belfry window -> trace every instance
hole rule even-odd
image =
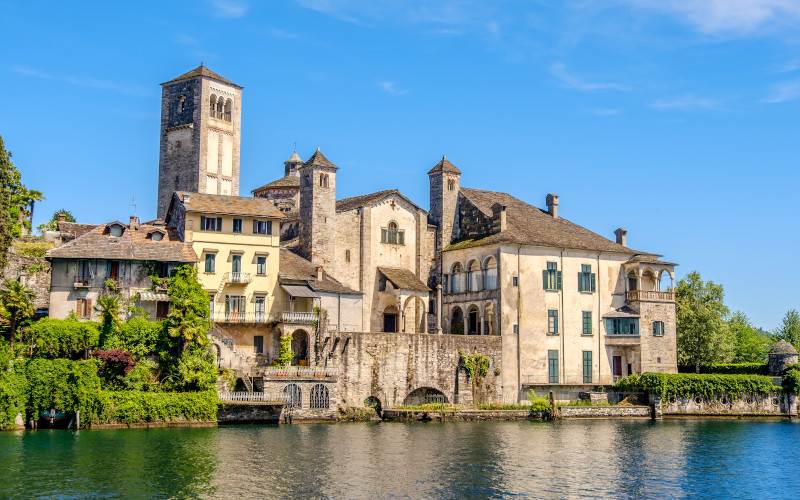
[[[320,174],[319,183],[320,187],[324,187],[325,188],[329,187],[329,176],[326,174]]]
[[[386,228],[381,228],[381,242],[384,243],[404,245],[404,231],[398,229],[397,223],[393,221],[390,221]]]
[[[224,101],[223,97],[220,96],[217,101],[217,114],[216,118],[221,119],[223,119],[224,113]]]
[[[232,122],[232,101],[231,99],[227,99],[224,106],[224,120],[228,122]]]
[[[215,117],[216,115],[216,105],[217,99],[216,95],[212,94],[210,97],[209,102],[209,116],[211,117]]]

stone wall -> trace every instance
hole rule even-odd
[[[797,396],[792,394],[775,393],[768,396],[756,394],[746,394],[738,396],[721,395],[711,398],[700,395],[688,398],[684,397],[674,397],[662,400],[657,397],[651,398],[657,410],[664,416],[770,416],[797,415]]]
[[[550,417],[547,412],[533,412],[526,410],[464,410],[454,411],[412,410],[392,409],[394,410],[384,410],[382,419],[386,421],[503,421],[540,420],[546,420]]]
[[[447,402],[470,406],[474,403],[502,401],[501,372],[501,339],[497,336],[474,336],[386,333],[359,333],[343,335],[329,340],[322,354],[329,366],[338,366],[340,370],[339,383],[342,406],[363,406],[365,398],[376,397],[384,409],[401,405],[412,392],[419,389],[433,389],[444,394]],[[468,380],[464,371],[458,369],[459,348],[468,354],[481,353],[491,359],[488,373],[473,392],[473,380]]]
[[[15,253],[12,246],[7,253],[7,262],[3,272],[3,279],[16,280],[20,279],[22,284],[33,291],[36,297],[34,303],[35,309],[46,309],[49,307],[51,270],[50,262],[41,257],[26,257]]]
[[[282,408],[282,404],[258,403],[254,402],[246,403],[238,403],[226,402],[220,406],[216,416],[217,420],[220,425],[231,424],[245,424],[249,423],[256,424],[271,423],[275,424],[280,422]]]
[[[652,414],[651,407],[647,406],[564,406],[559,409],[561,418],[567,419],[570,418],[651,418]]]
[[[286,398],[293,389],[288,387],[293,384],[299,389],[300,400],[295,407],[285,406],[283,410],[283,416],[297,420],[312,421],[322,421],[335,420],[337,415],[337,409],[340,403],[340,388],[335,379],[325,378],[292,378],[268,379],[263,380],[264,392],[268,397],[288,402]],[[328,406],[318,404],[312,406],[312,393],[316,386],[320,386],[318,394],[327,393]]]

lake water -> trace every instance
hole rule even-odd
[[[499,498],[503,497],[742,498],[796,498],[800,471],[800,424],[782,420],[690,420],[638,421],[602,420],[552,422],[380,423],[307,424],[276,426],[70,431],[0,432],[0,498],[319,498]]]

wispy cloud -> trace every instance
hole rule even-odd
[[[771,95],[762,102],[766,103],[779,103],[796,100],[796,99],[800,98],[800,80],[797,81],[785,82],[775,85],[772,90]]]
[[[210,5],[214,7],[215,11],[214,13],[215,17],[232,18],[239,18],[244,16],[249,7],[245,1],[239,0],[207,0]]]
[[[379,83],[379,87],[388,93],[392,95],[403,95],[408,93],[408,91],[397,88],[394,82],[388,81],[384,81]]]
[[[646,9],[669,13],[677,16],[695,27],[698,31],[709,34],[737,33],[746,34],[759,30],[780,26],[795,27],[800,17],[800,3],[796,0],[621,0],[623,4],[628,4],[640,9]]]
[[[73,85],[120,93],[128,95],[141,96],[152,96],[151,90],[136,86],[120,84],[115,82],[85,77],[66,76],[56,75],[23,66],[15,66],[11,68],[12,72],[31,77],[36,78],[61,82]]]
[[[770,73],[775,74],[787,73],[796,71],[796,70],[800,69],[800,59],[795,59],[790,61],[789,61],[779,65],[770,71]]]
[[[719,110],[721,107],[721,101],[707,98],[700,98],[690,95],[685,95],[680,97],[669,99],[658,99],[650,104],[650,107],[657,110],[683,110],[700,109]]]
[[[561,81],[565,85],[571,89],[585,92],[603,90],[628,91],[633,89],[629,86],[616,83],[604,82],[592,82],[586,81],[579,77],[567,71],[565,64],[558,62],[551,65],[550,69],[550,73]]]

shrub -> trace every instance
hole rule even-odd
[[[103,349],[121,349],[129,351],[138,358],[146,355],[155,353],[160,348],[165,350],[169,348],[169,338],[163,321],[157,322],[153,322],[141,317],[135,317],[120,326],[119,332],[108,337],[103,344]]]
[[[786,371],[783,378],[782,385],[784,390],[793,392],[796,394],[800,394],[800,369],[795,368],[791,368]],[[793,366],[797,367],[797,365],[793,365]]]
[[[132,354],[128,351],[116,349],[114,350],[102,350],[94,351],[93,355],[100,363],[98,373],[104,380],[109,388],[120,388],[125,386],[124,377],[136,366],[136,362]]]
[[[160,391],[160,387],[158,383],[158,372],[157,365],[152,361],[144,359],[139,361],[133,369],[125,375],[123,382],[126,389],[138,391]]]
[[[31,357],[38,357],[50,359],[59,358],[77,359],[84,356],[86,351],[97,348],[99,343],[99,327],[97,323],[89,322],[80,322],[75,316],[63,320],[44,318],[23,329],[23,340],[28,344]]]
[[[701,365],[700,370],[701,374],[743,374],[764,375],[768,375],[768,365],[758,362],[750,362],[746,363],[718,363]],[[679,365],[679,373],[695,373],[695,365]]]
[[[192,420],[215,421],[219,402],[215,391],[209,391],[190,393],[166,393],[131,391],[103,391],[102,396],[102,411],[96,420],[99,423],[118,422],[130,424],[139,422],[170,421],[180,419]]]
[[[710,374],[662,374],[646,372],[640,376],[632,375],[621,380],[615,384],[614,388],[621,391],[646,392],[658,395],[663,398],[675,396],[691,397],[698,394],[708,397],[721,394],[736,396],[747,393],[767,395],[779,389],[773,383],[772,378],[760,375],[732,375]]]
[[[31,258],[41,258],[45,257],[45,252],[54,247],[53,243],[42,241],[33,241],[15,240],[12,244],[13,251],[18,255]]]

